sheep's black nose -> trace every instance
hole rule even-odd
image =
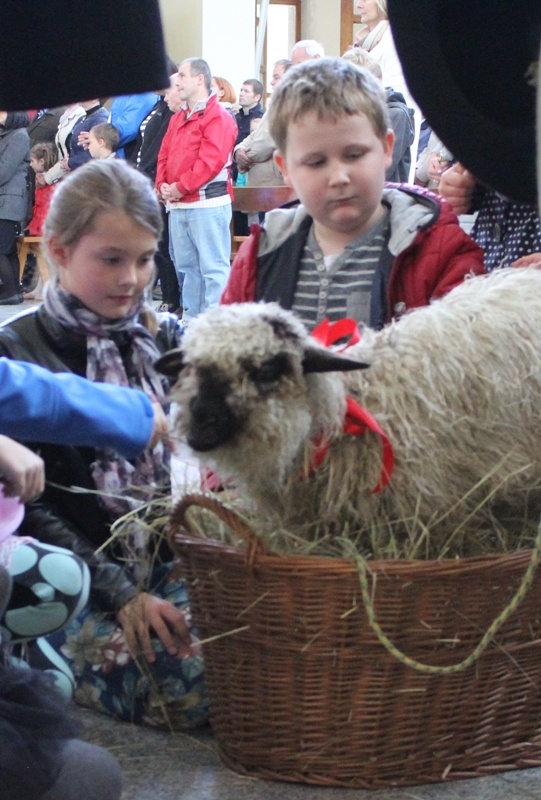
[[[197,397],[190,400],[189,407],[191,416],[189,429],[187,433],[187,443],[194,451],[207,452],[225,443],[233,436],[235,429],[234,419],[233,415],[227,406],[221,399],[214,397]]]

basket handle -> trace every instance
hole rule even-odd
[[[400,662],[422,673],[438,675],[453,674],[464,670],[472,665],[481,655],[492,641],[496,633],[516,610],[524,599],[531,587],[538,567],[541,560],[541,522],[540,522],[530,561],[517,590],[505,608],[492,622],[476,646],[467,657],[460,662],[447,666],[438,666],[421,663],[408,656],[396,647],[383,630],[376,616],[368,580],[369,568],[360,554],[354,552],[353,557],[357,564],[363,602],[370,626],[383,647]]]
[[[190,533],[193,534],[190,524],[186,517],[187,510],[192,506],[200,506],[212,512],[230,527],[234,533],[240,537],[246,544],[246,558],[248,565],[252,564],[256,556],[268,554],[268,551],[256,534],[242,517],[234,510],[226,506],[216,498],[204,493],[189,493],[184,496],[175,507],[172,512],[168,526],[168,538],[171,548],[175,551],[175,537],[179,528],[183,528]]]

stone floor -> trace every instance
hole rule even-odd
[[[541,800],[541,769],[516,771],[470,780],[412,787],[370,791],[319,787],[246,778],[229,770],[219,759],[216,743],[209,729],[191,735],[166,733],[122,723],[83,709],[74,709],[74,716],[81,722],[83,738],[106,747],[117,756],[122,766],[124,775],[124,789],[123,800]]]

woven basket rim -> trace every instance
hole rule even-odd
[[[367,560],[367,566],[371,572],[382,574],[410,573],[431,575],[457,573],[465,574],[498,568],[504,566],[511,568],[522,569],[530,562],[532,549],[522,549],[511,553],[491,554],[479,556],[433,560],[387,559]],[[289,566],[303,570],[326,569],[358,573],[358,567],[354,560],[307,554],[290,554],[258,553],[250,563],[254,566]],[[247,553],[246,549],[214,539],[173,532],[170,541],[176,552],[182,548],[196,549],[219,552],[224,555],[244,559]]]

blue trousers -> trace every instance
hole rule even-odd
[[[183,319],[188,321],[194,318],[207,307],[218,305],[222,293],[229,277],[231,244],[230,224],[232,215],[231,203],[223,206],[188,209],[170,209],[169,214],[169,236],[171,257],[178,272],[185,276],[182,290],[183,304]]]

